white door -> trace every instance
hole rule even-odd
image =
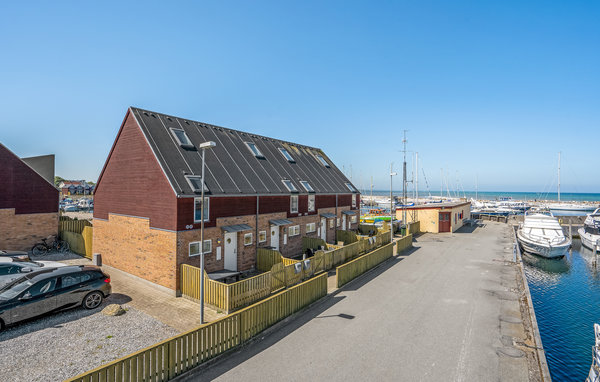
[[[280,232],[279,226],[271,226],[271,244],[270,244],[275,250],[279,250],[279,230]]]
[[[347,215],[343,214],[342,219],[342,230],[346,230],[346,216]]]
[[[327,230],[326,229],[326,220],[327,219],[323,218],[321,220],[321,239],[325,241],[327,240],[326,237]]]
[[[233,271],[237,271],[237,232],[232,233],[226,233],[224,238],[225,242],[224,247],[224,268]]]

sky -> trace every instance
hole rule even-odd
[[[56,174],[65,178],[97,180],[129,105],[321,148],[360,188],[369,188],[372,176],[375,189],[389,189],[390,162],[396,171],[402,168],[402,138],[406,129],[409,169],[415,152],[419,155],[419,189],[426,191],[425,178],[432,191],[439,190],[440,181],[466,190],[495,191],[546,191],[557,184],[558,151],[562,153],[561,192],[600,192],[598,149],[600,130],[600,2],[596,1],[345,1],[91,2],[0,2],[0,113],[0,142],[21,157],[56,153]],[[400,188],[400,177],[394,177],[394,189]]]

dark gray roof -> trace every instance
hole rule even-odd
[[[336,218],[336,215],[332,213],[321,213],[320,216],[325,218],[328,219]]]
[[[221,229],[226,232],[231,233],[244,231],[253,229],[252,228],[252,227],[246,224],[240,224],[236,225],[222,226]]]
[[[293,222],[289,220],[285,219],[272,219],[274,220],[269,220],[269,223],[272,225],[278,226],[287,225],[293,224]]]
[[[190,175],[201,176],[202,164],[200,142],[215,141],[216,147],[206,150],[206,184],[210,195],[237,194],[289,194],[290,192],[283,183],[283,179],[291,180],[299,192],[304,194],[308,193],[299,181],[307,181],[316,193],[351,193],[346,184],[351,182],[320,149],[230,129],[184,119],[132,107],[131,110],[147,139],[149,144],[177,195],[182,196],[197,195],[188,183],[185,176]],[[171,132],[170,128],[183,129],[195,147],[191,149],[182,148]],[[263,159],[255,157],[244,142],[253,142],[263,154]],[[294,159],[293,164],[284,157],[279,148],[285,148]],[[323,166],[315,155],[321,155],[328,163],[330,167]]]

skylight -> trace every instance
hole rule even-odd
[[[301,184],[307,192],[315,192],[311,185],[306,181],[300,181]]]
[[[350,191],[353,192],[357,192],[357,191],[353,186],[351,183],[345,183],[345,184]]]
[[[202,177],[198,176],[192,176],[186,175],[185,177],[188,183],[194,192],[201,193],[202,189],[202,184],[204,184],[204,191],[207,192],[209,191],[205,183],[202,182]]]
[[[320,155],[316,155],[317,159],[321,162],[322,165],[329,168],[330,166],[324,158]]]
[[[281,181],[283,182],[283,183],[290,192],[294,192],[297,193],[298,191],[298,190],[295,186],[291,180],[285,179]]]
[[[245,143],[254,156],[258,158],[265,158],[261,152],[258,148],[255,143],[251,142],[245,142]]]
[[[279,148],[279,150],[287,161],[291,162],[295,162],[295,160],[293,158],[285,148]]]
[[[178,143],[182,148],[194,148],[194,146],[183,129],[179,129],[171,128],[171,132],[174,137]]]

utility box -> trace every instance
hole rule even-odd
[[[102,261],[101,254],[97,253],[94,253],[92,256],[92,261],[94,265],[98,266],[102,266]]]

